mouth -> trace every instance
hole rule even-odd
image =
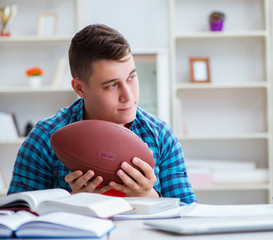
[[[118,109],[118,111],[125,111],[123,112],[131,111],[132,110],[134,106],[129,106],[131,107],[127,107]]]

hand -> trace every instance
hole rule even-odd
[[[70,186],[72,190],[71,194],[72,194],[80,192],[103,193],[111,189],[111,187],[109,186],[104,186],[99,188],[95,188],[104,180],[101,176],[97,176],[95,179],[90,182],[89,180],[93,177],[95,173],[91,170],[87,171],[84,175],[82,171],[78,170],[72,172],[65,176],[65,180]]]
[[[121,169],[117,170],[117,174],[121,179],[125,185],[122,185],[112,181],[108,185],[114,189],[115,189],[125,193],[127,197],[159,197],[158,193],[153,189],[153,186],[156,181],[156,177],[153,170],[150,165],[140,159],[135,157],[132,161],[134,165],[140,168],[143,172],[143,174],[135,168],[124,161],[121,165]]]

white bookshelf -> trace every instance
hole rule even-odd
[[[11,37],[0,37],[0,64],[1,68],[0,87],[0,112],[14,113],[17,121],[21,135],[28,120],[34,124],[38,121],[54,114],[61,108],[68,106],[78,97],[74,92],[69,83],[71,78],[68,66],[66,67],[64,76],[68,80],[67,83],[58,87],[53,87],[52,84],[58,61],[61,57],[66,57],[72,36],[82,27],[83,0],[43,0],[39,1],[33,0],[27,0],[23,2],[15,0],[12,2],[18,5],[18,14],[10,26],[11,33]],[[169,69],[169,51],[165,48],[135,48],[132,49],[136,64],[140,85],[141,93],[140,106],[148,110],[157,115],[170,124]],[[0,141],[0,166],[7,184],[9,184],[15,159],[19,148],[25,137],[21,137],[15,140]],[[58,28],[56,36],[48,37],[37,37],[37,27],[39,15],[48,12],[56,12],[58,15]],[[39,66],[44,70],[43,81],[41,86],[37,88],[31,88],[28,84],[25,74],[26,69],[34,66]],[[12,1],[0,0],[0,6],[11,5]],[[21,26],[21,22],[26,25],[23,32]],[[0,195],[5,194],[6,190],[2,190]]]
[[[60,58],[67,58],[67,51],[72,37],[77,29],[78,24],[76,15],[77,11],[77,5],[81,1],[72,0],[66,1],[48,0],[39,1],[31,0],[21,1],[13,0],[15,1],[0,0],[0,5],[4,6],[13,4],[17,4],[18,8],[18,13],[9,27],[11,33],[11,37],[0,37],[0,64],[1,68],[0,87],[0,112],[12,113],[15,115],[19,130],[20,135],[24,134],[25,127],[28,122],[34,124],[41,119],[53,115],[61,108],[68,106],[77,99],[77,95],[73,91],[69,83],[71,78],[67,64],[63,78],[67,80],[57,87],[52,87],[53,80],[56,70],[58,62]],[[8,185],[12,174],[13,165],[15,161],[18,149],[24,140],[24,136],[14,140],[0,140],[0,167],[7,186]],[[58,13],[58,20],[57,35],[50,37],[38,36],[38,23],[40,14],[54,12]],[[37,66],[41,67],[44,72],[41,86],[37,88],[30,87],[25,73],[26,69]],[[0,194],[5,194],[6,188]]]
[[[271,91],[272,72],[271,47],[272,33],[270,29],[271,23],[272,0],[255,0],[251,1],[239,0],[225,0],[221,1],[213,0],[169,0],[170,28],[171,69],[172,77],[172,121],[173,127],[178,136],[184,151],[186,162],[188,158],[201,158],[222,160],[229,159],[240,161],[253,162],[259,167],[268,169],[270,174],[269,181],[265,183],[254,183],[244,184],[240,183],[215,185],[208,187],[194,187],[199,202],[214,203],[257,203],[272,202],[273,187],[272,146],[272,98]],[[190,83],[189,62],[189,57],[209,57],[211,83]],[[208,16],[214,9],[226,13],[226,18],[223,32],[211,32],[208,27]],[[232,178],[232,171],[229,176]],[[251,195],[255,196],[250,200]]]

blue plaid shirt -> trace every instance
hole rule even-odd
[[[65,182],[64,178],[70,171],[60,162],[50,146],[50,138],[53,133],[62,127],[71,123],[83,120],[84,99],[78,99],[69,107],[59,110],[57,114],[38,122],[31,132],[27,137],[19,150],[14,167],[12,179],[9,187],[8,194],[16,192],[27,191],[39,189],[62,188],[71,191],[69,184]],[[129,129],[139,136],[142,140],[148,144],[149,148],[153,151],[153,155],[155,160],[155,166],[154,171],[157,178],[154,189],[159,192],[165,197],[177,197],[181,199],[181,204],[189,204],[196,201],[196,199],[189,181],[186,170],[183,153],[179,142],[168,125],[154,116],[138,107],[136,117]]]

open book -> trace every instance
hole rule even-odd
[[[7,209],[28,208],[37,213],[41,215],[52,212],[68,212],[80,214],[90,216],[102,218],[109,218],[115,215],[133,210],[132,206],[123,198],[119,197],[115,197],[107,196],[99,194],[91,193],[79,193],[71,195],[69,192],[63,189],[48,189],[44,190],[41,190],[24,192],[11,194],[7,196],[0,198],[0,209]]]
[[[16,237],[23,238],[31,238],[58,237],[67,238],[76,237],[101,238],[105,236],[105,240],[108,233],[115,228],[114,223],[110,220],[102,219],[91,217],[70,213],[65,213],[61,212],[51,213],[38,217],[29,213],[25,211],[21,211],[12,215],[0,216],[0,238],[12,238]]]

